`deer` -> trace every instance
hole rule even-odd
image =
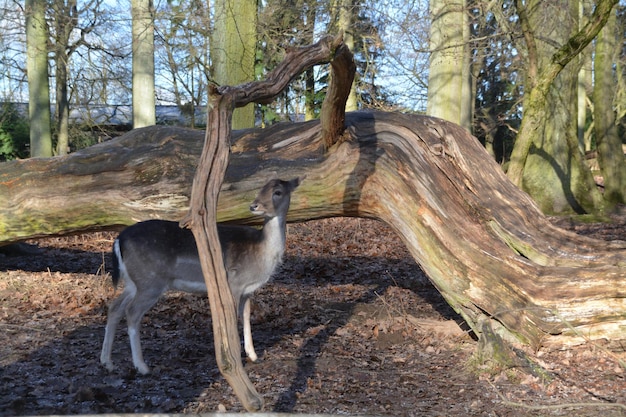
[[[151,373],[143,358],[140,337],[140,326],[143,316],[169,290],[206,294],[207,290],[193,233],[188,229],[180,227],[178,222],[162,220],[148,220],[129,226],[120,233],[113,245],[112,283],[116,288],[121,277],[125,284],[122,293],[110,304],[100,359],[101,363],[111,372],[115,369],[111,359],[112,348],[117,326],[125,313],[133,364],[139,373],[146,375]],[[217,226],[229,288],[234,298],[235,306],[243,325],[245,354],[254,363],[258,358],[253,345],[250,321],[250,296],[268,281],[281,263],[285,248],[286,234],[286,219],[292,193],[299,185],[302,178],[295,178],[289,181],[272,179],[263,186],[249,208],[253,215],[264,216],[264,223],[261,229],[251,226],[218,224]]]

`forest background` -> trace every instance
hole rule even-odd
[[[204,128],[208,84],[233,84],[260,79],[283,58],[286,49],[313,43],[325,33],[342,33],[354,56],[358,72],[346,110],[374,109],[432,114],[459,124],[476,136],[517,185],[529,193],[546,213],[599,213],[626,202],[626,168],[623,149],[626,127],[626,47],[626,3],[614,1],[450,0],[416,1],[403,0],[243,1],[153,1],[4,0],[0,1],[0,103],[0,160],[65,154],[109,138],[136,126],[172,123]],[[300,76],[274,103],[252,106],[234,127],[264,127],[278,122],[315,119],[318,115],[328,82],[329,68],[321,65]],[[175,118],[158,117],[170,110],[175,106]],[[30,103],[30,115],[25,112],[24,103]],[[597,155],[594,165],[585,161]]]

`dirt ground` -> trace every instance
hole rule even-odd
[[[461,321],[437,292],[391,230],[379,222],[361,219],[330,219],[289,226],[287,253],[280,273],[253,298],[253,335],[260,361],[245,364],[251,380],[265,401],[265,411],[354,415],[425,416],[626,416],[626,346],[602,341],[562,351],[530,353],[553,377],[545,382],[515,369],[500,369],[478,363],[472,358],[478,343],[460,327]],[[145,315],[142,338],[146,362],[154,369],[152,374],[144,377],[133,370],[124,322],[118,331],[112,357],[119,369],[110,373],[98,363],[108,303],[116,294],[110,283],[110,249],[115,233],[95,233],[87,235],[39,240],[40,255],[0,256],[0,416],[21,415],[109,413],[198,413],[219,411],[242,412],[242,407],[215,365],[209,310],[205,297],[171,292]],[[626,240],[626,215],[609,224],[581,224],[563,219],[554,219],[560,226],[599,238]]]

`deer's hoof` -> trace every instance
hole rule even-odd
[[[114,372],[117,368],[112,362],[108,361],[102,361],[101,364],[110,372]]]
[[[146,375],[150,374],[150,368],[145,364],[140,364],[135,366],[138,372],[142,375]]]

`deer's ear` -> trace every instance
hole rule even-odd
[[[289,182],[291,190],[293,190],[299,186],[302,181],[306,178],[306,175],[305,175],[298,177],[294,178],[291,180]]]

